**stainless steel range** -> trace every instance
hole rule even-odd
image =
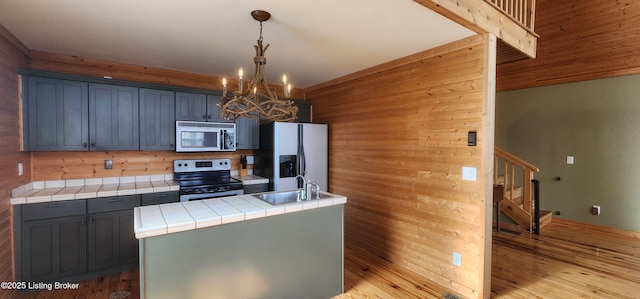
[[[231,165],[230,159],[202,159],[198,160],[174,160],[174,178],[180,186],[180,201],[203,200],[201,199],[216,198],[244,194],[242,182],[231,177],[230,173]]]

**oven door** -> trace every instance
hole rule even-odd
[[[221,192],[202,194],[190,194],[180,195],[180,201],[183,202],[195,200],[200,200],[214,198],[219,198],[231,196],[242,195],[244,194],[243,189],[240,189],[236,190],[232,190]]]

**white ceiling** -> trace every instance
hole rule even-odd
[[[271,82],[279,82],[282,73],[286,73],[294,86],[304,88],[383,63],[473,35],[473,32],[410,0],[324,0],[320,1],[262,0],[0,0],[0,23],[31,50],[50,52],[211,75],[235,76],[239,67],[244,67],[246,75],[253,72],[254,45],[259,35],[259,23],[249,15],[252,10],[260,9],[269,11],[273,17],[264,24],[263,34],[265,43],[271,44],[265,55],[268,62],[266,66],[267,79]]]

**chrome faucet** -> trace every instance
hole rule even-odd
[[[303,181],[303,188],[302,188],[299,200],[309,200],[314,199],[312,195],[312,187],[315,186],[315,199],[319,199],[320,197],[320,188],[318,184],[309,180],[303,175],[297,175],[294,180],[297,182],[298,178],[301,178]]]
[[[298,174],[295,178],[296,184],[298,180],[298,178],[301,178],[303,182],[303,188],[302,186],[301,196],[300,200],[305,200],[309,199],[307,197],[308,186],[307,188],[308,183],[307,180],[304,175]]]

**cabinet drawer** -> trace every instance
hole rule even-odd
[[[115,211],[125,210],[132,209],[140,205],[140,195],[128,195],[124,196],[108,197],[88,199],[88,213],[97,213]]]
[[[169,191],[171,192],[150,193],[142,194],[142,198],[141,200],[142,206],[162,204],[166,203],[179,202],[179,191]]]
[[[243,186],[244,192],[245,194],[258,193],[263,192],[267,192],[268,190],[268,184],[255,184],[251,185],[245,185]]]
[[[86,212],[86,200],[71,200],[69,201],[63,201],[29,204],[22,206],[22,219],[23,221],[70,216],[79,215],[84,215]]]

